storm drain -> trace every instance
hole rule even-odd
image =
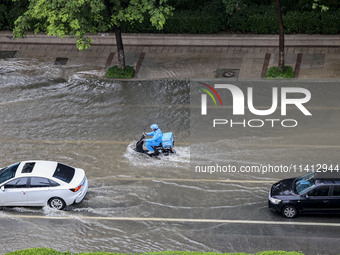
[[[0,59],[13,58],[14,58],[17,52],[18,51],[0,51]]]
[[[239,69],[217,69],[216,71],[215,78],[238,78],[239,73]]]
[[[68,58],[56,58],[54,65],[66,65],[66,64],[68,60]]]

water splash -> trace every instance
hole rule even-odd
[[[149,166],[166,167],[185,168],[190,164],[190,146],[180,146],[173,148],[176,150],[176,154],[171,154],[167,156],[162,155],[156,158],[150,157],[144,154],[139,153],[134,150],[135,142],[131,142],[127,147],[126,151],[123,156],[128,160],[130,164],[136,167],[151,167]]]

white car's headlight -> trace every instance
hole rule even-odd
[[[270,196],[269,197],[270,202],[274,204],[278,204],[281,203],[282,200],[277,199],[273,198]]]

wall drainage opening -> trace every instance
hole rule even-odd
[[[0,51],[0,59],[13,58],[16,56],[17,51]]]
[[[66,65],[66,64],[68,60],[68,58],[56,58],[54,65]]]

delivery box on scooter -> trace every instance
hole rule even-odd
[[[162,146],[164,149],[168,148],[172,148],[173,146],[173,133],[171,132],[166,132],[168,133],[163,133],[162,142]]]

